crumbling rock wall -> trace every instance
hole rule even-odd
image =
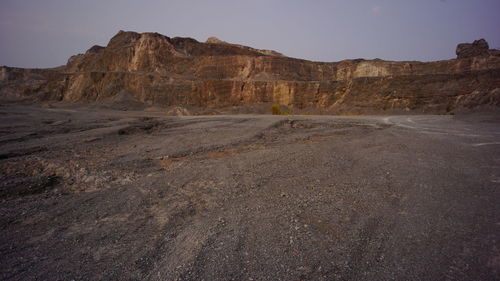
[[[262,103],[278,103],[293,108],[317,108],[330,113],[376,113],[408,111],[442,113],[460,109],[470,109],[499,106],[498,93],[500,86],[500,55],[498,51],[487,49],[482,41],[458,46],[457,51],[458,59],[426,63],[420,62],[395,62],[379,60],[348,60],[330,63],[314,62],[286,57],[276,52],[256,49],[228,43],[213,38],[204,44],[190,38],[171,38],[155,33],[120,32],[110,40],[106,47],[94,46],[84,54],[71,57],[66,66],[57,69],[35,70],[1,67],[0,72],[0,93],[16,92],[25,97],[76,102],[102,101],[123,92],[132,93],[139,100],[148,105],[187,105],[209,108]]]

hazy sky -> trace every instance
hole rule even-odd
[[[335,61],[351,58],[379,58],[389,60],[418,60],[427,61],[454,58],[456,44],[485,37],[492,48],[500,48],[500,0],[324,0],[250,0],[244,1],[230,0],[23,0],[0,0],[0,65],[24,67],[50,67],[64,64],[71,55],[84,52],[94,44],[106,45],[110,38],[121,29],[141,32],[152,31],[172,37],[178,36],[194,38],[202,42],[212,35],[225,41],[265,49],[272,49],[293,57],[322,61]]]

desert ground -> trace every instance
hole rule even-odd
[[[500,280],[500,112],[453,115],[363,116],[278,116],[266,115],[166,116],[162,111],[122,111],[79,105],[43,106],[25,103],[4,103],[0,107],[0,279],[11,280]]]

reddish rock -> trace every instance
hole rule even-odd
[[[315,108],[327,113],[383,113],[412,111],[417,112],[442,113],[458,109],[473,109],[498,106],[498,94],[495,89],[500,88],[500,56],[497,51],[491,50],[484,54],[461,59],[433,62],[397,62],[378,60],[346,60],[332,63],[314,62],[286,57],[278,53],[224,42],[218,39],[210,39],[208,43],[202,43],[190,38],[170,38],[157,33],[138,33],[121,31],[110,40],[106,47],[93,47],[84,54],[73,56],[63,68],[40,70],[3,67],[0,72],[0,95],[16,92],[25,97],[41,100],[63,100],[73,102],[103,102],[123,92],[132,94],[141,103],[156,106],[172,106],[183,105],[207,108],[218,108],[251,104],[278,103],[293,109]]]

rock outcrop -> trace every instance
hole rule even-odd
[[[206,41],[205,43],[214,44],[227,44],[227,42],[223,41],[216,37],[209,37]]]
[[[484,55],[488,55],[489,47],[489,46],[486,40],[482,39],[478,40],[475,40],[472,44],[468,43],[463,43],[458,45],[456,51],[457,58],[461,59],[462,58],[467,58]]]
[[[71,102],[100,102],[124,92],[134,95],[137,100],[147,105],[172,106],[185,105],[204,108],[218,108],[251,104],[278,103],[296,110],[319,109],[324,113],[345,114],[415,112],[444,113],[461,109],[473,109],[498,106],[498,92],[500,88],[500,53],[493,51],[472,51],[467,47],[460,47],[460,59],[425,63],[421,62],[397,62],[378,60],[347,60],[333,63],[315,62],[286,57],[278,53],[224,42],[213,38],[204,43],[188,38],[170,38],[157,33],[120,32],[110,40],[106,47],[94,46],[84,54],[71,57],[66,66],[54,69],[25,69],[2,67],[0,73],[0,95],[17,93],[21,96],[41,100],[59,100]],[[484,43],[472,43],[474,49],[484,49]]]

